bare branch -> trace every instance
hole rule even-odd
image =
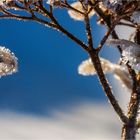
[[[86,7],[85,12],[84,20],[86,29],[86,33],[88,42],[88,47],[91,51],[93,48],[93,42],[91,29],[90,22],[88,14],[88,7]],[[88,6],[88,5],[87,4],[87,6]]]
[[[46,10],[48,9],[44,9],[46,8],[41,4],[40,3],[40,8],[45,14],[46,12],[48,17],[49,15],[49,17],[54,24],[56,25],[56,29],[64,34],[69,38],[75,42],[79,45],[85,50],[88,51],[87,45],[85,44],[80,40],[72,34],[59,24],[55,17]]]

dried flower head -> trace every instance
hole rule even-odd
[[[129,63],[130,66],[134,69],[138,71],[140,71],[140,45],[137,44],[131,41],[126,40],[122,39],[112,39],[106,42],[108,43],[108,44],[117,46],[118,45],[122,48],[122,52],[123,60],[124,63]]]
[[[122,83],[122,86],[126,86],[128,89],[132,89],[132,81],[130,77],[128,76],[129,74],[127,70],[124,66],[119,66],[121,65],[114,64],[107,60],[103,58],[100,58],[101,62],[102,68],[105,74],[110,73],[114,74],[114,77]],[[91,61],[91,59],[88,59],[84,61],[79,65],[78,69],[78,73],[84,76],[95,75],[96,73],[95,69]]]
[[[78,12],[74,10],[68,10],[68,13],[70,17],[76,20],[82,21],[83,19],[84,21],[84,15],[81,13],[80,12],[83,12],[84,14],[84,10],[82,4],[79,2],[75,2],[71,4],[71,8],[72,6],[73,8],[79,10],[77,11],[81,11],[79,12]],[[93,16],[95,14],[94,10],[91,10],[89,13],[89,17]],[[90,10],[90,8],[92,7],[88,6],[88,10]]]
[[[90,58],[86,60],[81,63],[78,68],[78,73],[86,76],[89,75],[95,75],[96,73],[95,69]],[[105,73],[111,73],[113,70],[113,68],[111,64],[108,60],[101,58],[101,61],[102,67]]]
[[[11,74],[17,71],[17,59],[14,54],[15,53],[13,53],[8,49],[4,47],[0,47],[0,76],[4,76],[10,74]]]

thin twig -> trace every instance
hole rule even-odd
[[[88,14],[88,6],[85,10],[84,22],[85,22],[86,33],[88,42],[88,48],[92,50],[93,48],[93,44],[92,33],[91,29],[90,22]]]
[[[40,4],[40,8],[44,13],[48,13],[47,14],[55,25],[56,25],[56,29],[64,34],[69,38],[75,42],[79,45],[85,50],[88,51],[88,49],[87,45],[76,37],[63,27],[59,24],[55,17],[47,11],[47,8],[46,10],[44,6]]]
[[[132,24],[121,22],[119,22],[118,25],[126,26],[134,28],[136,28],[136,26]]]
[[[112,26],[114,27],[108,29],[108,30],[105,34],[101,41],[100,42],[100,43],[97,48],[96,48],[99,53],[100,51],[108,38],[114,29],[116,27]]]

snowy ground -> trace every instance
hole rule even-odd
[[[64,110],[53,110],[50,112],[50,116],[43,117],[31,115],[20,114],[12,112],[0,112],[0,140],[120,140],[121,127],[119,118],[118,117],[108,103],[104,104],[95,102],[97,103],[82,102],[84,103],[67,108]],[[123,88],[122,88],[120,83],[115,83],[113,84],[118,85],[116,90],[115,95],[119,101],[120,104],[126,109],[129,97],[128,95],[129,95],[128,91]]]
[[[65,110],[53,110],[51,111],[49,116],[38,116],[13,112],[9,112],[5,111],[5,112],[0,111],[0,140],[120,140],[121,128],[121,124],[119,119],[112,107],[110,107],[109,103],[104,104],[101,102],[83,102],[83,103],[75,105],[71,107],[65,108]],[[121,87],[121,83],[113,83],[118,86],[115,90],[115,96],[118,100],[121,105],[124,109],[127,109],[128,102],[129,98],[129,94],[127,89]]]
[[[120,127],[119,123],[120,123],[118,118],[114,113],[112,109],[103,105],[93,104],[85,104],[81,105],[77,106],[79,107],[72,108],[68,111],[63,112],[55,111],[52,113],[52,117],[46,118],[48,117],[38,117],[25,115],[21,115],[14,113],[1,113],[0,118],[0,140],[96,140],[114,140],[119,139],[120,133]]]

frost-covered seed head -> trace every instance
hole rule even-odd
[[[17,71],[17,59],[13,53],[8,49],[4,47],[0,47],[0,76],[2,76],[6,75],[11,74]]]
[[[101,62],[102,68],[105,74],[110,73],[114,74],[114,77],[122,83],[122,86],[126,86],[128,89],[132,89],[132,81],[130,77],[128,76],[129,74],[125,67],[123,66],[119,66],[121,65],[114,64],[107,60],[103,58],[100,58]],[[84,76],[86,76],[95,75],[96,73],[95,69],[91,61],[91,59],[88,59],[84,61],[79,65],[78,69],[78,73]]]
[[[79,13],[74,10],[68,10],[68,12],[69,16],[75,20],[82,21],[84,20],[84,15],[81,13]],[[81,12],[85,12],[84,11],[82,4],[79,2],[75,2],[71,4],[71,6]],[[91,10],[90,14],[89,12],[89,17],[93,16],[95,14],[94,10]],[[88,9],[90,9],[90,6],[88,6]]]
[[[91,61],[91,59],[88,59],[84,61],[79,65],[78,70],[78,72],[79,74],[87,76],[88,75],[95,75],[96,73],[95,69]],[[104,73],[111,73],[114,69],[110,61],[107,60],[103,58],[101,58],[101,63]]]

